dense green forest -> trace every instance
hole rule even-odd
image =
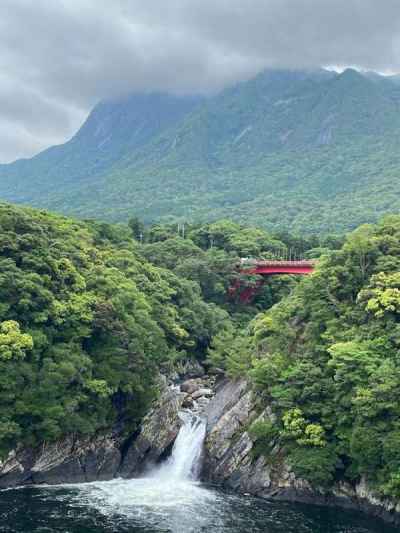
[[[92,217],[113,222],[127,222],[133,212],[147,223],[194,222],[213,221],[225,218],[275,231],[284,228],[294,232],[323,234],[349,231],[366,222],[376,222],[383,214],[400,212],[399,166],[400,88],[397,78],[364,74],[348,69],[340,74],[324,70],[308,71],[268,70],[247,81],[208,97],[173,96],[165,94],[137,94],[97,105],[76,135],[65,144],[52,147],[33,158],[0,166],[0,197],[5,200],[46,208],[84,218]]]
[[[256,453],[265,455],[278,464],[282,455],[271,452],[283,449],[296,474],[307,479],[315,486],[329,486],[334,480],[357,480],[362,476],[383,495],[400,498],[400,378],[399,365],[400,343],[400,216],[389,216],[377,225],[364,225],[349,235],[341,249],[326,253],[320,260],[316,272],[296,285],[290,294],[266,312],[260,313],[240,335],[229,340],[223,333],[216,335],[209,359],[233,376],[248,375],[257,393],[260,411],[271,405],[276,421],[258,421],[249,429],[257,440]],[[235,346],[245,346],[239,356]]]
[[[333,481],[365,478],[383,495],[400,498],[400,378],[399,367],[400,327],[400,216],[389,216],[377,225],[364,225],[346,237],[305,238],[285,233],[275,234],[227,220],[187,226],[177,224],[145,226],[138,218],[131,218],[128,225],[113,225],[91,221],[76,221],[42,211],[1,204],[0,213],[0,451],[2,455],[17,444],[34,445],[70,434],[86,436],[114,428],[128,432],[134,430],[158,393],[158,373],[168,373],[191,357],[234,378],[247,376],[254,389],[260,413],[271,407],[274,419],[255,422],[249,429],[256,441],[255,453],[278,463],[285,456],[296,473],[316,486],[329,486]],[[301,278],[281,276],[268,279],[259,287],[257,278],[240,273],[237,267],[240,257],[286,257],[289,252],[300,257],[319,258],[315,274]],[[240,289],[256,283],[259,291],[249,306],[240,301]]]
[[[112,225],[90,221],[76,221],[42,211],[2,204],[0,208],[0,450],[2,454],[20,442],[31,445],[56,439],[66,434],[89,435],[113,427],[124,427],[126,432],[134,429],[158,392],[157,378],[160,370],[167,372],[183,360],[193,358],[204,360],[213,337],[222,331],[234,331],[234,324],[246,324],[260,306],[270,305],[287,293],[293,281],[287,279],[262,291],[254,305],[237,310],[237,296],[230,299],[228,288],[238,276],[236,266],[240,255],[251,254],[270,256],[291,246],[311,248],[316,240],[300,241],[283,234],[284,241],[261,230],[243,227],[228,221],[183,228],[174,225],[145,227],[136,219],[131,219],[129,225]]]
[[[78,222],[44,212],[0,205],[0,449],[3,453],[18,442],[32,445],[56,439],[65,434],[89,435],[118,423],[125,423],[128,431],[133,429],[157,393],[156,379],[160,368],[166,368],[180,358],[201,356],[210,340],[228,318],[227,311],[203,300],[199,284],[174,274],[170,269],[156,267],[145,260],[132,236],[132,230],[126,226],[112,226],[91,222]]]

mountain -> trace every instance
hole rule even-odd
[[[341,232],[364,222],[373,222],[385,212],[400,212],[400,86],[395,78],[348,70],[340,74],[323,70],[309,71],[267,70],[253,79],[239,84],[209,98],[156,95],[134,95],[118,101],[99,104],[76,135],[66,144],[52,148],[31,159],[0,166],[0,195],[3,199],[45,207],[82,217],[93,217],[122,221],[135,213],[147,222],[181,219],[214,219],[228,216],[238,220],[271,228],[287,228],[303,232]]]
[[[67,195],[70,188],[76,186],[84,186],[97,176],[105,173],[126,154],[134,151],[144,145],[153,137],[178,122],[202,101],[202,97],[192,96],[176,96],[165,94],[135,94],[118,100],[102,102],[96,106],[75,136],[65,144],[49,148],[31,159],[23,159],[7,165],[0,165],[0,193],[3,198],[34,205],[51,205],[53,195],[63,194]]]

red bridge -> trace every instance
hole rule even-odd
[[[303,275],[312,273],[315,267],[315,262],[307,260],[293,261],[265,260],[242,259],[240,265],[240,271],[244,274],[255,274],[264,276],[268,275],[285,274]]]
[[[315,267],[315,262],[307,260],[290,261],[242,259],[238,267],[240,274],[245,275],[257,275],[263,277],[273,275],[304,275],[311,274]],[[243,280],[238,279],[229,291],[232,296],[238,295],[241,302],[245,304],[250,303],[263,283],[262,279],[259,278],[250,285],[243,283]]]

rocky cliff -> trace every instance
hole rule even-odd
[[[158,400],[142,422],[140,429],[127,437],[118,432],[111,432],[88,439],[77,438],[72,436],[51,444],[44,443],[38,448],[23,448],[11,451],[6,459],[0,462],[0,488],[14,487],[20,485],[74,483],[113,479],[117,477],[135,477],[142,474],[169,454],[182,423],[178,412],[185,406],[200,413],[208,403],[212,394],[213,378],[202,377],[203,371],[197,368],[183,368],[184,376],[189,377],[180,387],[169,384],[164,380],[161,385],[162,392]]]
[[[214,378],[207,376],[197,376],[186,380],[179,386],[164,386],[161,396],[143,421],[140,430],[124,439],[112,433],[85,440],[70,437],[53,444],[44,444],[38,449],[22,449],[11,452],[5,461],[0,462],[0,488],[31,484],[52,484],[85,482],[123,477],[129,478],[141,475],[153,465],[161,461],[169,454],[182,423],[178,413],[181,409],[188,408],[207,418],[207,429],[202,477],[204,481],[217,483],[243,493],[248,493],[264,498],[343,507],[362,510],[400,525],[400,504],[377,496],[369,487],[365,479],[354,485],[342,482],[327,490],[313,488],[306,480],[297,478],[285,460],[282,450],[273,449],[270,457],[254,455],[254,443],[248,431],[253,420],[265,418],[273,421],[272,411],[257,412],[252,392],[244,380],[220,379],[215,385]]]
[[[252,392],[244,380],[233,381],[223,380],[216,386],[216,393],[205,410],[208,421],[203,472],[203,480],[221,484],[240,492],[252,494],[264,498],[343,507],[361,510],[395,523],[400,524],[400,503],[381,498],[374,493],[364,479],[354,485],[344,482],[338,483],[328,490],[312,487],[306,480],[297,478],[288,465],[281,449],[272,449],[270,457],[258,456],[254,455],[254,443],[248,431],[249,426],[257,419],[268,419],[273,421],[273,413],[269,410],[259,413],[255,408]]]

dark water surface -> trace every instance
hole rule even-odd
[[[10,533],[34,532],[49,533],[57,532],[70,533],[126,533],[197,533],[202,532],[233,533],[394,533],[400,530],[361,514],[335,509],[269,502],[254,498],[229,494],[197,483],[185,482],[181,483],[161,482],[155,479],[125,481],[119,480],[81,485],[17,489],[0,492],[0,531]]]

